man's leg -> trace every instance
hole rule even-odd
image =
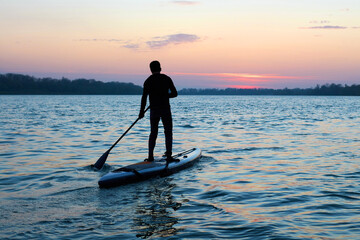
[[[166,150],[166,155],[167,157],[171,157],[172,153],[173,133],[173,128],[171,111],[170,109],[165,111],[164,111],[161,118],[163,123],[165,136]]]
[[[151,110],[150,115],[150,120],[151,130],[149,138],[148,147],[148,158],[149,160],[153,160],[154,158],[154,154],[153,154],[156,143],[156,141],[158,133],[158,125],[160,120],[160,116],[153,110]]]

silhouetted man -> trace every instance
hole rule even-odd
[[[158,125],[161,118],[164,127],[165,135],[166,151],[165,156],[166,154],[167,161],[173,161],[175,160],[171,157],[172,153],[172,143],[173,139],[172,132],[173,127],[172,122],[172,118],[169,98],[177,97],[177,91],[175,87],[171,78],[164,74],[161,74],[161,67],[159,61],[154,61],[150,63],[150,68],[152,75],[147,78],[144,83],[143,90],[143,94],[141,100],[141,107],[139,115],[139,119],[144,117],[144,110],[146,105],[147,97],[149,94],[150,108],[150,118],[151,132],[149,137],[148,148],[148,159],[144,159],[147,161],[154,161],[154,150],[158,133]]]

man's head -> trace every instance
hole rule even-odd
[[[150,69],[152,73],[156,73],[161,71],[161,69],[160,62],[158,61],[152,61],[150,64]]]

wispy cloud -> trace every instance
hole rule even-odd
[[[155,39],[151,41],[147,41],[146,44],[151,48],[161,48],[166,46],[170,44],[176,44],[189,43],[197,41],[201,38],[196,35],[180,33],[180,34],[167,35],[162,37],[158,37],[154,38]]]
[[[124,40],[120,39],[103,39],[94,38],[90,39],[79,39],[79,41],[86,42],[124,42]]]
[[[317,26],[305,27],[301,27],[301,29],[327,29],[332,30],[330,29],[337,30],[342,29],[346,29],[349,27],[341,26],[328,25],[325,25],[321,26]]]
[[[88,39],[80,39],[77,41],[85,42],[89,42],[106,43],[115,43],[119,44],[118,46],[130,49],[137,50],[140,46],[139,44],[130,42],[130,41],[119,39],[114,39],[116,38],[110,39],[104,39],[94,38],[90,38]]]
[[[309,23],[314,24],[327,24],[331,22],[327,20],[322,20],[318,21],[316,20],[312,20],[314,21],[310,21]]]
[[[194,5],[199,4],[199,2],[197,1],[171,1],[172,4],[183,5],[183,6]]]
[[[126,44],[122,45],[122,47],[135,50],[139,49],[140,45],[139,47],[139,44]]]
[[[77,41],[83,42],[104,43],[115,43],[119,46],[125,48],[135,50],[145,49],[147,48],[158,49],[173,44],[178,45],[176,44],[191,43],[200,40],[199,36],[192,34],[187,34],[181,33],[177,34],[166,35],[159,37],[153,37],[151,41],[127,40],[113,38],[111,39],[91,38],[74,40]]]

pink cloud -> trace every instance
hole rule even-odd
[[[346,29],[349,27],[341,26],[325,25],[323,26],[319,26],[307,27],[303,27],[300,29],[328,29],[332,30],[336,29],[334,30],[342,29]]]
[[[272,80],[296,79],[303,79],[303,77],[291,76],[287,76],[272,74],[259,74],[239,73],[171,73],[175,75],[200,76],[206,76],[211,78],[215,80],[221,80],[225,82],[236,83],[259,83],[268,82]]]
[[[266,88],[285,85],[286,86],[296,83],[296,85],[303,83],[310,79],[311,81],[315,77],[305,76],[296,76],[276,74],[265,74],[243,73],[195,73],[173,72],[169,72],[170,75],[173,76],[180,82],[184,85],[191,85],[195,87],[201,87],[230,88]]]
[[[218,87],[226,88],[230,88],[245,89],[250,89],[263,88],[259,86],[245,85],[222,85]]]
[[[149,47],[152,48],[161,48],[166,46],[170,44],[176,44],[189,43],[197,41],[201,38],[196,35],[192,34],[187,34],[181,33],[179,34],[174,34],[161,37],[158,37],[154,38],[154,40],[146,42]]]

